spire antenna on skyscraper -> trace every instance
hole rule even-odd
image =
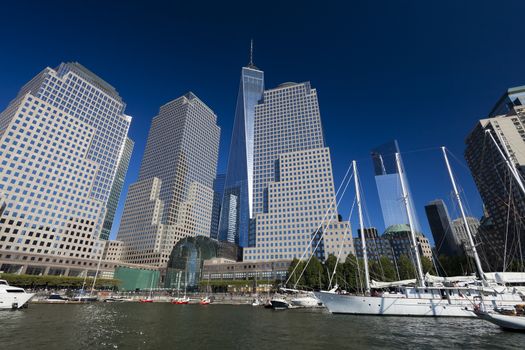
[[[251,39],[250,44],[249,62],[247,67],[257,69],[253,62],[253,39]]]

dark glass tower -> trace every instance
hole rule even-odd
[[[413,219],[415,225],[414,230],[420,231],[415,208],[412,202],[408,183],[402,162],[401,163],[402,172],[399,173],[396,165],[395,154],[400,152],[397,140],[392,140],[372,150],[371,154],[374,166],[375,178],[381,206],[385,227],[387,228],[393,225],[408,224],[408,219],[407,212],[402,200],[401,181],[401,176],[403,176],[404,181],[407,186],[410,201],[409,203],[412,209]]]
[[[254,114],[255,106],[262,97],[264,89],[264,72],[258,69],[253,62],[251,49],[249,65],[242,68],[233,129],[227,171],[225,181],[224,191],[219,228],[219,240],[233,242],[243,247],[248,246],[248,238],[251,218],[253,214],[253,156],[254,134]]]
[[[425,211],[434,240],[437,253],[441,255],[453,256],[462,255],[461,240],[460,242],[453,228],[446,205],[441,199],[440,199],[429,202],[425,207]]]

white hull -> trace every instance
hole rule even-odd
[[[4,293],[0,294],[0,309],[19,309],[25,306],[34,295],[33,293],[27,293]]]
[[[304,297],[300,297],[294,298],[290,300],[292,306],[297,307],[316,307],[320,306],[321,302],[316,298],[313,296],[306,296]]]
[[[525,331],[525,316],[517,316],[503,315],[496,313],[478,313],[478,316],[482,319],[486,320],[501,327],[505,329],[514,330]]]
[[[331,313],[338,314],[355,314],[368,315],[403,316],[444,317],[476,317],[473,308],[472,300],[466,298],[460,299],[424,298],[407,298],[400,296],[365,296],[347,295],[324,292],[315,292],[316,297],[324,304]],[[518,300],[509,297],[509,300],[494,300],[489,303],[496,307],[514,306]]]

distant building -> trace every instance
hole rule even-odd
[[[438,255],[455,256],[463,255],[464,254],[462,246],[465,242],[468,242],[465,229],[453,224],[453,223],[450,219],[446,204],[440,199],[429,202],[425,207],[425,211],[434,240],[436,251]],[[463,226],[462,220],[460,223]]]
[[[494,228],[497,233],[485,237],[482,244],[486,246],[481,248],[491,255],[490,261],[502,261],[501,258],[506,254],[506,262],[519,261],[525,253],[525,245],[519,242],[525,242],[525,195],[521,190],[504,160],[487,131],[490,132],[503,152],[506,146],[510,155],[511,162],[514,163],[521,177],[525,177],[525,107],[520,105],[522,97],[522,87],[510,94],[504,94],[492,112],[503,111],[509,106],[508,113],[481,120],[467,137],[466,144],[465,157]],[[498,246],[500,240],[507,241],[502,245],[507,248],[495,253],[491,247]],[[500,270],[506,268],[500,263],[496,268]]]
[[[237,262],[222,258],[217,258],[204,261],[203,267],[202,280],[207,282],[208,278],[211,281],[218,280],[222,281],[235,280],[249,280],[258,281],[259,284],[270,283],[273,285],[274,281],[285,281],[287,277],[288,271],[291,261],[289,260],[278,260],[270,262]]]
[[[411,199],[410,190],[403,164],[401,164],[402,173],[399,172],[396,163],[395,154],[400,152],[399,146],[396,139],[375,148],[371,152],[374,168],[375,178],[382,212],[385,226],[387,228],[393,225],[409,224],[406,208],[402,200],[401,179],[402,176],[409,195],[409,203],[412,213],[412,219],[416,230],[420,232],[420,228],[414,205]]]
[[[217,117],[212,110],[195,95],[190,92],[162,106],[157,116],[153,118],[140,170],[138,181],[129,187],[117,239],[124,242],[123,260],[127,262],[153,265],[161,267],[165,266],[176,243],[186,237],[209,236],[213,203],[213,182],[216,176],[220,129],[216,124]]]
[[[254,217],[253,201],[254,195],[254,131],[255,107],[262,97],[264,89],[264,72],[258,69],[253,62],[253,44],[250,51],[250,60],[247,66],[242,68],[233,128],[229,153],[228,164],[225,180],[219,231],[219,240],[232,242],[244,247],[255,245],[255,237],[253,231],[250,243],[250,219]]]
[[[225,178],[226,174],[218,174],[214,181],[213,188],[214,193],[213,196],[213,203],[211,219],[210,237],[214,239],[219,239],[219,225],[223,198],[224,192]]]
[[[403,254],[413,260],[414,258],[414,252],[412,246],[411,233],[409,225],[394,225],[387,228],[382,237],[389,240],[394,252],[395,258],[397,261]],[[416,239],[419,249],[420,255],[432,260],[432,250],[428,239],[420,232],[416,232]]]
[[[452,226],[455,233],[457,237],[465,252],[470,252],[471,250],[470,244],[468,236],[463,219],[462,218],[458,218],[452,221]],[[472,217],[466,217],[469,228],[474,240],[475,240],[479,230],[480,225],[480,221],[476,218]]]
[[[365,239],[368,259],[377,261],[383,256],[388,258],[392,261],[394,261],[394,251],[392,247],[388,238],[379,236],[378,232],[376,228],[364,228],[365,235]],[[361,239],[361,231],[362,230],[358,229],[358,236],[354,238],[354,245],[357,258],[363,258],[363,253]]]
[[[254,210],[256,222],[256,234],[255,247],[244,248],[244,262],[290,260],[297,258],[308,257],[316,252],[315,246],[308,246],[313,238],[324,250],[324,258],[330,254],[337,255],[342,247],[342,260],[348,254],[353,252],[353,244],[349,221],[339,221],[336,205],[332,168],[329,149],[325,147],[317,96],[317,92],[307,83],[285,83],[274,89],[264,91],[263,98],[255,107],[254,186]]]

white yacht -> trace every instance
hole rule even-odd
[[[316,297],[321,300],[331,313],[379,315],[418,316],[431,316],[476,317],[474,310],[474,299],[482,299],[485,305],[494,309],[511,307],[525,301],[525,273],[484,273],[473,238],[468,225],[463,207],[447,156],[445,148],[441,147],[456,199],[460,210],[476,265],[479,278],[471,277],[444,278],[423,275],[418,246],[415,236],[410,203],[403,176],[400,176],[401,188],[407,216],[411,230],[411,238],[417,275],[417,279],[387,283],[370,281],[358,180],[355,161],[353,162],[356,196],[361,232],[361,240],[365,273],[365,291],[363,295],[353,295],[337,292],[338,288],[327,291],[315,292]],[[395,153],[398,173],[403,174],[399,154]]]
[[[22,288],[11,286],[4,280],[0,280],[0,309],[19,309],[27,306],[27,302],[35,295],[31,293],[26,293],[24,289]]]

